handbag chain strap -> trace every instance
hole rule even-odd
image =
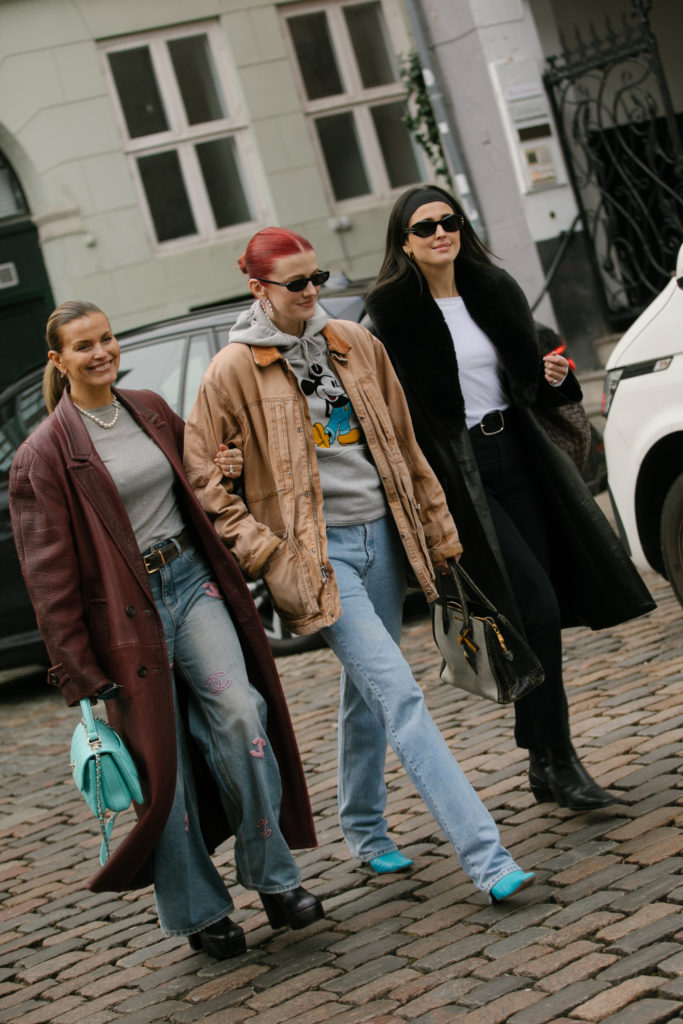
[[[104,864],[109,857],[110,849],[110,839],[114,823],[118,812],[114,812],[110,818],[106,821],[102,797],[101,758],[100,754],[101,742],[89,699],[85,698],[80,700],[80,705],[83,718],[83,724],[87,732],[89,744],[93,752],[95,765],[97,812],[99,826],[103,838],[99,861]]]

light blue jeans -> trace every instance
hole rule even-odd
[[[301,874],[279,828],[281,785],[278,764],[266,738],[267,711],[264,699],[249,682],[238,636],[224,601],[200,551],[191,547],[148,579],[161,617],[170,664],[181,672],[188,688],[188,729],[201,750],[218,785],[221,802],[235,836],[236,879],[245,887],[268,893],[285,891],[299,886]],[[167,935],[183,935],[199,931],[233,911],[233,902],[205,847],[199,823],[195,785],[182,718],[178,712],[175,673],[173,679],[176,714],[177,766],[176,792],[170,815],[154,851],[154,889],[161,927]]]
[[[343,665],[339,722],[339,810],[342,832],[354,857],[366,861],[398,848],[388,833],[385,811],[387,794],[384,776],[386,749],[389,743],[444,834],[454,847],[464,869],[479,889],[487,893],[498,880],[519,867],[501,844],[497,826],[462,771],[426,707],[423,694],[399,648],[405,583],[405,557],[393,520],[388,517],[364,525],[327,528],[328,553],[339,587],[343,614],[337,622],[321,632]]]

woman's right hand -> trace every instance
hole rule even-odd
[[[239,449],[229,447],[221,443],[214,460],[225,476],[232,480],[238,479],[242,473],[243,465],[243,455]]]

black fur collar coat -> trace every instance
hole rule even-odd
[[[387,348],[401,379],[411,381],[411,392],[427,401],[433,415],[454,429],[461,430],[465,423],[464,401],[459,384],[457,362],[450,334],[440,310],[424,283],[421,289],[417,278],[412,275],[408,280],[383,288],[369,296],[367,306],[375,331]],[[534,321],[524,294],[512,277],[503,269],[459,255],[456,264],[457,287],[472,318],[490,339],[498,352],[505,391],[514,405],[555,404],[554,390],[544,381],[543,366]],[[578,386],[572,376],[563,388],[571,400],[581,399]]]
[[[600,511],[577,469],[565,454],[556,449],[536,419],[533,410],[582,399],[580,387],[572,373],[558,389],[545,382],[541,352],[531,311],[520,287],[504,269],[459,255],[455,267],[456,285],[474,322],[486,333],[498,352],[503,385],[512,405],[518,410],[529,461],[538,480],[549,528],[560,540],[552,546],[554,557],[551,576],[560,604],[564,625],[586,624],[598,629],[639,615],[655,606],[610,525]],[[418,441],[442,485],[464,546],[466,563],[484,591],[508,616],[521,623],[513,594],[466,429],[464,402],[459,383],[457,362],[448,326],[426,286],[413,274],[407,280],[373,291],[366,302],[373,330],[386,347],[406,393]]]

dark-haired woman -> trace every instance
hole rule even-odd
[[[222,959],[246,951],[243,928],[231,921],[232,900],[209,855],[221,841],[234,833],[237,878],[244,886],[258,890],[272,926],[302,927],[324,916],[319,900],[300,886],[300,872],[288,847],[314,846],[315,838],[304,778],[282,690],[263,630],[238,566],[221,545],[187,481],[182,468],[183,423],[156,393],[114,389],[121,354],[106,315],[90,302],[66,302],[47,321],[48,356],[43,388],[49,415],[18,449],[10,476],[10,505],[18,555],[51,663],[48,678],[72,707],[85,698],[104,698],[108,717],[136,761],[144,796],[135,826],[88,885],[94,891],[121,891],[153,882],[161,927],[167,935],[188,935],[191,947]]]
[[[580,388],[562,355],[540,353],[533,318],[521,289],[505,271],[496,267],[454,197],[436,185],[407,190],[396,202],[389,221],[384,262],[366,305],[375,331],[386,347],[406,393],[417,439],[445,491],[448,503],[463,539],[464,563],[490,598],[524,630],[545,671],[545,683],[515,705],[515,742],[529,751],[529,781],[535,797],[580,811],[606,807],[615,799],[589,776],[572,746],[562,671],[561,625],[586,624],[598,629],[650,611],[654,603],[568,457],[549,442],[532,411],[582,399]]]
[[[253,237],[240,263],[256,300],[231,331],[230,344],[213,359],[187,422],[185,463],[190,479],[221,537],[251,577],[263,576],[276,609],[289,630],[304,634],[320,631],[343,665],[339,727],[339,807],[342,830],[353,855],[379,874],[407,869],[413,862],[399,852],[386,824],[385,754],[389,742],[476,886],[495,900],[506,899],[530,882],[534,875],[521,871],[501,843],[496,825],[470,785],[426,708],[423,694],[399,648],[407,560],[428,598],[435,599],[434,569],[459,556],[462,549],[442,491],[416,444],[403,394],[382,346],[362,326],[328,318],[316,301],[326,277],[308,240],[286,229],[269,228]],[[245,465],[238,491],[213,462],[222,441],[242,451]]]

